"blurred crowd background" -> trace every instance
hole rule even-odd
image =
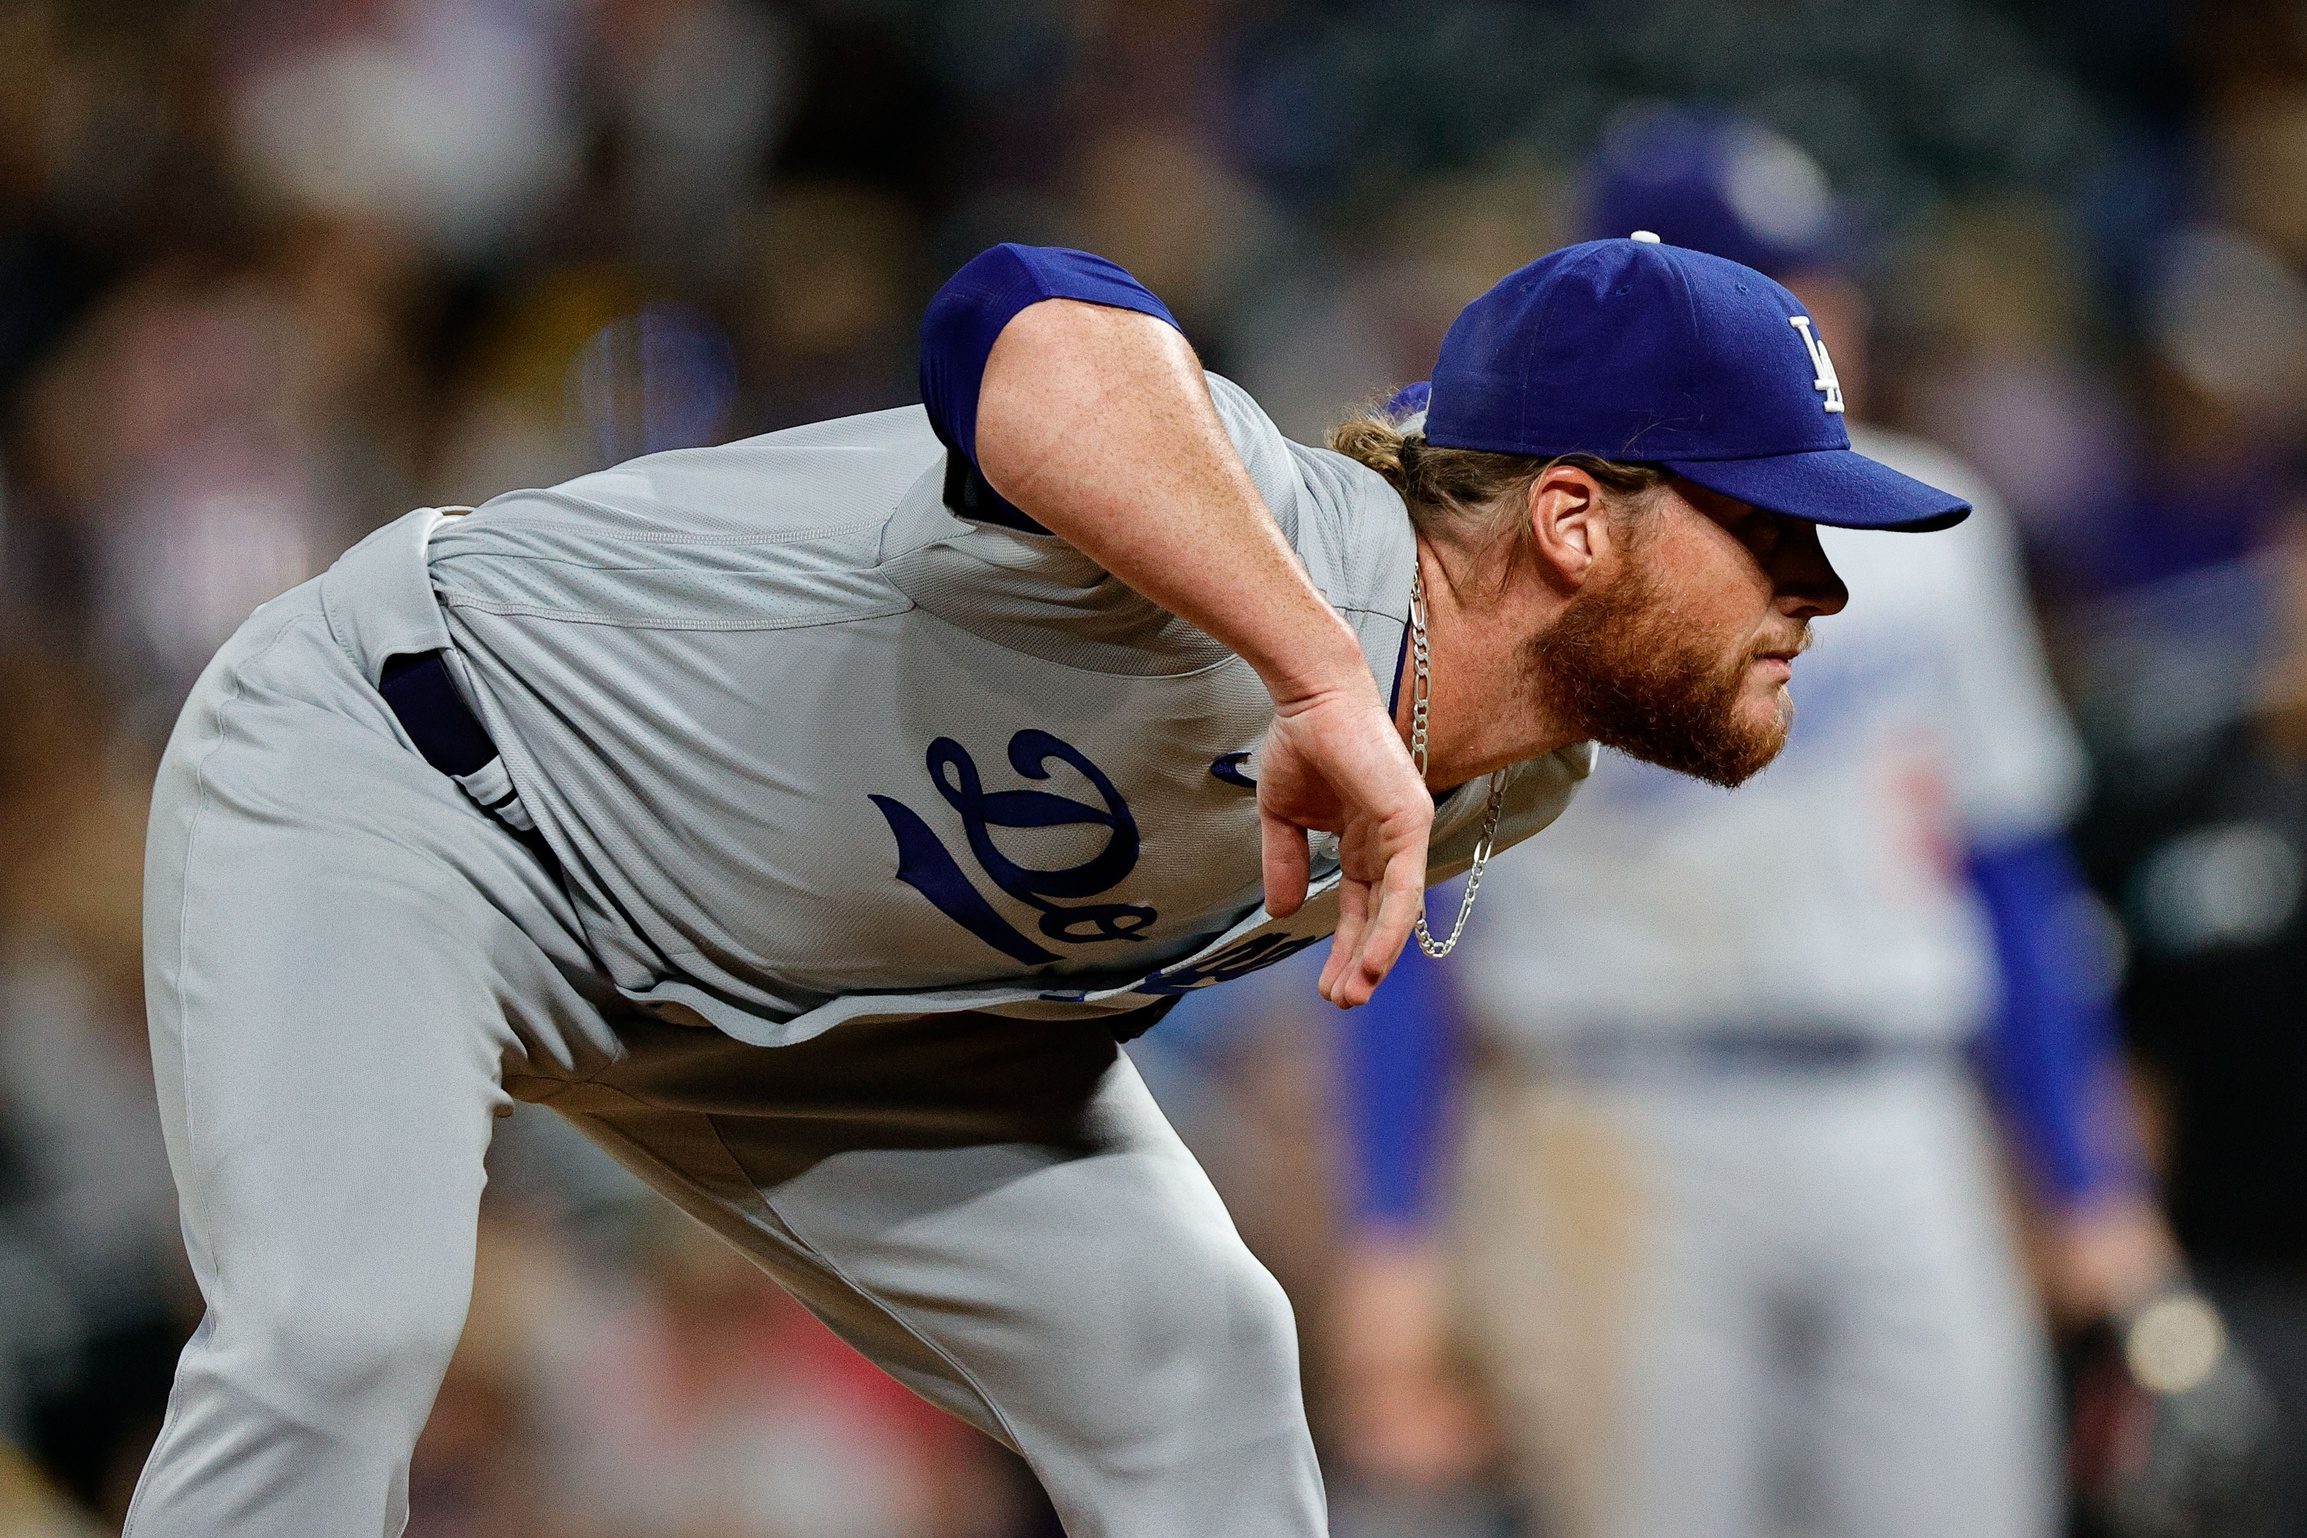
[[[2090,748],[2096,791],[2076,836],[2104,897],[2148,1142],[2191,1260],[2307,1279],[2307,922],[2299,915],[2307,760],[2307,8],[2287,0],[1587,0],[1308,4],[1284,0],[0,0],[0,1535],[112,1533],[162,1411],[174,1352],[195,1319],[144,1051],[137,944],[144,797],[157,752],[190,679],[249,610],[411,505],[467,504],[631,456],[916,400],[914,326],[939,279],[995,239],[1078,245],[1119,260],[1169,303],[1211,366],[1240,380],[1299,438],[1426,370],[1456,308],[1512,267],[1575,236],[1580,169],[1627,114],[1664,100],[1736,106],[1811,154],[1853,213],[1848,267],[1872,303],[1868,413],[1966,458],[2014,513],[2058,680]],[[913,1401],[540,1112],[524,1107],[497,1150],[473,1320],[412,1476],[415,1538],[1046,1538],[1056,1527],[1014,1460]],[[1347,1241],[1334,1018],[1299,1007],[1155,1033],[1134,1049],[1317,1338]],[[1479,1421],[1452,1422],[1445,1454],[1363,1466],[1327,1355],[1310,1352],[1310,1391],[1347,1521],[1367,1532],[1536,1531]],[[2253,763],[2261,820],[2157,842],[2237,789],[2206,774]],[[2208,1128],[2193,1174],[2168,1182],[2175,1126]]]

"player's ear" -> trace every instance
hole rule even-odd
[[[1588,580],[1598,565],[1608,561],[1614,536],[1602,486],[1588,473],[1573,465],[1551,464],[1531,483],[1527,494],[1530,547],[1542,579],[1564,593],[1574,592]]]

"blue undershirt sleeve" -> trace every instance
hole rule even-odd
[[[1003,328],[1022,310],[1045,299],[1064,298],[1141,312],[1177,326],[1168,308],[1124,269],[1103,258],[1073,249],[1001,243],[979,254],[953,275],[932,298],[924,314],[920,353],[920,388],[933,430],[949,451],[946,503],[961,516],[1035,532],[1047,532],[991,489],[976,468],[975,441],[980,394],[986,361]]]
[[[1431,1226],[1439,1206],[1440,1172],[1462,1065],[1460,1012],[1439,966],[1419,953],[1413,943],[1368,1004],[1344,1014],[1340,1021],[1343,1093],[1350,1162],[1349,1192],[1355,1224],[1362,1230],[1414,1232]]]
[[[2001,1008],[1982,1045],[1987,1079],[2026,1155],[2041,1195],[2054,1206],[2073,1207],[2143,1183],[2143,1162],[2122,1090],[2119,1039],[2086,891],[2068,846],[2060,835],[2048,834],[1971,850],[1969,872],[1989,916],[2001,978]]]

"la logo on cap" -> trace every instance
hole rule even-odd
[[[1814,371],[1813,387],[1824,395],[1823,410],[1833,413],[1845,413],[1845,404],[1839,380],[1823,338],[1813,334],[1811,317],[1803,315],[1789,317],[1789,324],[1798,331]]]

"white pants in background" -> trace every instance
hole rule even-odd
[[[1513,1450],[1556,1538],[2044,1538],[2056,1524],[2053,1392],[2045,1339],[2014,1253],[1985,1116],[1955,1057],[1889,1055],[1856,1063],[1542,1076],[1495,1067],[1478,1083],[1471,1112],[1460,1246],[1474,1345],[1495,1379]]]

